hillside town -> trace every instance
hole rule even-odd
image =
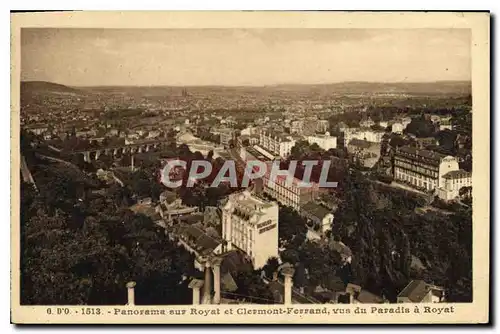
[[[452,309],[435,303],[481,303],[476,293],[483,280],[473,282],[472,211],[485,184],[476,184],[479,160],[473,156],[472,117],[488,113],[483,104],[477,104],[477,81],[472,84],[471,45],[480,36],[469,29],[393,28],[315,28],[316,18],[296,24],[297,28],[209,28],[175,19],[175,12],[166,14],[164,25],[181,23],[186,29],[150,28],[132,29],[31,26],[18,30],[20,53],[19,107],[13,102],[12,117],[19,117],[12,153],[19,156],[19,260],[19,288],[11,289],[22,306],[79,305],[78,312],[99,312],[112,305],[109,314],[154,308],[182,313],[182,308],[216,313],[230,304],[288,305],[281,310],[347,310],[351,304],[369,304],[374,313],[398,309]],[[452,15],[462,27],[472,13]],[[119,13],[108,27],[124,22],[127,13]],[[291,323],[304,320],[299,313],[296,319],[279,317]],[[243,312],[252,312],[252,306],[237,306]],[[300,13],[288,13],[300,20]],[[15,172],[12,185],[18,187]],[[306,303],[314,307],[294,307]],[[381,317],[379,322],[395,322]],[[103,321],[93,317],[84,321]]]
[[[270,304],[471,302],[472,298],[471,226],[472,198],[472,107],[469,82],[443,83],[445,92],[435,94],[437,83],[401,84],[389,94],[379,87],[344,85],[281,87],[70,87],[42,81],[21,83],[21,174],[22,274],[22,304],[222,304],[245,303]],[[248,163],[256,160],[269,165],[277,160],[284,171],[294,162],[319,161],[311,170],[311,187],[299,186],[305,169],[300,167],[285,177],[272,178],[267,174],[244,187],[223,183],[216,188],[209,186],[226,161],[233,161],[240,180]],[[215,168],[206,179],[195,181],[193,187],[186,186],[191,163],[196,160],[208,161]],[[187,162],[187,167],[176,169],[170,176],[183,184],[174,190],[160,183],[160,170],[175,158]],[[320,187],[320,167],[328,162],[328,181],[338,182],[337,188]]]

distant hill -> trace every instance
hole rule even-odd
[[[67,86],[55,83],[43,81],[22,81],[21,84],[21,93],[36,93],[38,92],[43,93],[47,92],[58,93],[79,93],[80,90]]]
[[[347,82],[327,84],[284,84],[261,86],[188,86],[184,87],[176,86],[115,86],[85,87],[85,90],[106,93],[119,93],[134,94],[146,96],[159,96],[167,94],[173,94],[180,95],[183,89],[187,89],[187,93],[209,93],[226,95],[237,94],[267,94],[275,92],[294,93],[304,93],[337,94],[341,95],[348,94],[397,94],[420,95],[467,95],[471,94],[471,81],[440,81],[438,82],[421,82],[417,83],[403,82],[391,83],[369,82]]]
[[[273,87],[278,90],[297,91],[303,91],[308,90],[320,92],[325,92],[329,91],[341,94],[387,94],[391,93],[396,94],[414,94],[418,95],[453,94],[471,94],[471,81],[439,81],[437,82],[396,82],[392,83],[372,82],[345,82],[328,84],[306,85],[283,84],[283,85],[268,86],[269,88]]]
[[[454,81],[420,82],[416,83],[406,82],[385,83],[377,82],[346,82],[326,84],[284,84],[261,86],[190,86],[183,87],[179,86],[117,86],[71,87],[54,83],[41,81],[21,82],[21,93],[62,93],[85,94],[91,93],[112,94],[127,94],[141,96],[151,96],[180,95],[185,88],[190,93],[230,95],[235,94],[272,94],[277,92],[288,93],[308,93],[344,95],[399,94],[433,96],[438,95],[456,95],[461,96],[471,94],[471,81]]]

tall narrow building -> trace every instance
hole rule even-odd
[[[268,201],[257,196],[247,191],[235,193],[230,195],[222,210],[222,232],[223,238],[226,242],[226,251],[234,249],[240,249],[248,255],[252,262],[255,269],[262,268],[270,257],[278,257],[278,215],[279,209],[277,203]]]

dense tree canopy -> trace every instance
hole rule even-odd
[[[182,278],[193,271],[194,260],[191,255],[171,242],[160,227],[156,226],[150,218],[128,210],[132,190],[117,185],[102,189],[102,185],[70,166],[39,161],[30,168],[36,180],[38,191],[23,181],[21,188],[21,304],[126,304],[126,282],[133,280],[137,282],[136,304],[166,304],[187,303],[191,301],[190,292]]]
[[[427,282],[446,287],[448,301],[464,302],[472,300],[471,280],[472,266],[472,251],[471,247],[472,233],[471,209],[460,209],[451,215],[433,211],[422,213],[414,209],[427,205],[424,198],[414,197],[393,190],[388,186],[375,187],[369,180],[364,180],[358,172],[353,171],[349,175],[342,201],[334,221],[332,235],[340,239],[352,249],[353,253],[352,267],[354,280],[370,291],[383,295],[390,300],[394,301],[397,295],[411,279],[423,279]],[[419,268],[416,264],[416,259],[424,265]]]

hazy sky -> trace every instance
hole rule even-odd
[[[415,82],[445,80],[471,80],[470,30],[460,29],[252,29],[248,30],[228,29],[173,29],[159,30],[87,29],[29,29],[23,28],[21,40],[21,80],[41,80],[76,86],[105,85],[263,85],[283,83],[329,83],[346,81]]]

